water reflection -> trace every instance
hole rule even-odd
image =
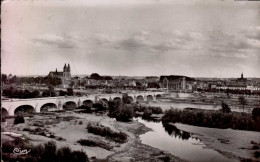
[[[175,138],[177,137],[182,139],[183,140],[189,140],[187,139],[191,138],[191,133],[184,131],[179,130],[177,127],[172,124],[163,124],[163,126],[165,130],[170,136],[174,136]]]

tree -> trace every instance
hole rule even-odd
[[[13,92],[14,88],[12,87],[10,87],[10,96],[11,100],[13,96]]]
[[[7,75],[6,74],[2,74],[1,77],[1,79],[2,83],[6,83],[7,79]]]
[[[37,98],[38,97],[40,96],[40,92],[37,90],[36,90],[32,92],[33,97]]]
[[[130,104],[131,102],[130,98],[129,98],[128,94],[123,94],[122,100],[123,104]]]
[[[252,112],[252,117],[254,121],[255,121],[259,120],[260,122],[260,108],[258,107],[259,108],[254,108]]]
[[[132,120],[132,119],[134,115],[134,113],[133,108],[128,108],[124,105],[123,105],[119,107],[119,110],[116,115],[116,120],[119,121],[127,122],[131,120]]]
[[[150,118],[152,114],[152,110],[151,110],[148,108],[147,107],[144,111],[143,116],[143,118]]]
[[[230,113],[231,111],[231,110],[228,105],[227,103],[226,105],[226,103],[222,101],[222,112],[226,113]]]
[[[147,88],[160,88],[159,84],[155,82],[149,82],[147,86]]]
[[[73,81],[71,81],[69,85],[72,89],[75,85],[75,82]]]
[[[18,78],[17,78],[15,74],[10,80],[10,83],[16,83]]]
[[[67,88],[67,92],[68,96],[73,96],[74,95],[73,88]]]
[[[59,96],[63,96],[67,95],[67,92],[62,90],[59,91]]]
[[[48,87],[48,91],[50,95],[50,97],[51,97],[54,91],[54,89],[53,85],[49,85]]]
[[[112,118],[115,118],[117,113],[118,113],[119,109],[118,107],[120,106],[118,105],[113,101],[109,101],[108,103],[108,107],[109,113],[108,111],[108,116]]]
[[[90,75],[90,79],[100,80],[101,76],[99,74],[95,73],[94,73]]]
[[[40,76],[35,78],[34,77],[34,82],[40,84],[42,83],[43,79],[44,78]]]
[[[238,101],[240,104],[241,105],[243,106],[243,112],[244,110],[244,106],[247,105],[247,101],[244,96],[239,96]]]

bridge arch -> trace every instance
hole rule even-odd
[[[87,106],[91,108],[92,107],[93,107],[94,102],[91,100],[84,100],[83,103],[84,106]]]
[[[132,96],[128,96],[128,101],[129,99],[130,103],[133,103],[134,102],[134,98]]]
[[[161,94],[157,94],[156,97],[156,99],[158,99],[162,97],[162,95]]]
[[[145,101],[144,100],[144,97],[141,95],[139,95],[136,97],[136,101],[141,102]]]
[[[108,100],[106,98],[102,98],[98,101],[101,102],[103,106],[108,107]]]
[[[153,101],[153,96],[151,95],[147,95],[147,101]]]
[[[116,97],[112,99],[114,100],[112,101],[117,102],[122,102],[121,98],[120,97]]]
[[[45,103],[47,104],[43,104],[40,109],[40,112],[48,111],[55,110],[55,109],[58,110],[58,108],[56,104],[52,103]]]
[[[73,101],[66,101],[63,105],[63,109],[75,109],[77,106],[77,104]]]
[[[9,116],[9,114],[7,110],[8,109],[6,109],[2,107],[1,110],[1,116],[4,117]]]
[[[35,108],[31,105],[22,105],[18,106],[14,111],[15,116],[16,115],[26,113],[31,113],[35,112]]]
[[[101,98],[100,101],[102,101],[106,103],[108,103],[108,100],[105,98]]]

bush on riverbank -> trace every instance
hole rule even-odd
[[[134,109],[132,105],[130,104],[121,104],[113,101],[109,101],[108,103],[108,107],[109,111],[108,112],[108,116],[112,118],[116,118],[117,122],[118,121],[128,122],[131,121],[134,115]]]
[[[183,109],[185,110],[172,109],[168,109],[170,110],[166,110],[164,115],[162,118],[162,122],[165,123],[174,122],[172,123],[178,122],[191,125],[207,127],[214,128],[220,128],[224,129],[229,128],[242,130],[259,131],[260,131],[260,130],[257,126],[257,124],[252,118],[252,114],[242,113],[239,112],[223,113],[221,111],[203,110],[191,110]]]
[[[147,109],[148,109],[152,111],[152,114],[159,114],[163,113],[162,108],[161,107],[153,106],[138,106],[140,107],[137,106],[134,110],[134,111],[143,112]]]
[[[128,108],[125,106],[120,106],[118,110],[116,116],[115,116],[117,121],[128,122],[132,120],[134,115],[134,113],[133,108]]]
[[[88,139],[81,139],[76,142],[80,144],[83,146],[95,147],[99,147],[107,150],[111,150],[113,147],[108,144],[104,142],[99,140],[100,141]]]
[[[18,124],[23,123],[25,122],[24,117],[22,115],[19,115],[15,116],[14,124]]]
[[[48,141],[50,142],[44,144],[44,146],[42,145],[32,145],[25,141],[19,138],[17,138],[13,141],[5,142],[3,142],[2,147],[2,160],[7,161],[14,161],[35,162],[72,162],[70,161],[84,162],[88,161],[88,156],[82,151],[73,151],[68,147],[63,147],[59,149],[57,149],[56,143],[52,141]],[[24,155],[15,156],[13,152],[14,148],[19,148],[22,150],[27,149],[27,151],[31,150],[28,154]]]
[[[123,143],[126,142],[127,139],[127,135],[125,133],[121,132],[116,132],[112,130],[108,127],[102,126],[104,125],[94,124],[88,124],[87,128],[85,129],[87,129],[89,133],[93,133],[93,134],[102,136],[112,140],[119,143]]]
[[[142,117],[145,118],[150,118],[152,114],[152,110],[150,109],[145,109]]]
[[[101,103],[94,103],[92,107],[95,108],[96,113],[97,112],[106,111],[107,108]]]

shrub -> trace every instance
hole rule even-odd
[[[1,122],[6,122],[6,118],[7,117],[3,116],[2,115]]]
[[[92,108],[90,106],[86,105],[82,105],[77,108],[79,109],[90,110]]]
[[[13,149],[16,148],[22,148],[22,149],[26,148],[26,142],[22,139],[17,137],[17,138],[14,139],[14,141],[3,142],[2,145],[2,152],[5,153],[13,153]]]
[[[245,130],[260,131],[260,128],[259,128],[257,123],[252,120],[252,115],[250,114],[242,113],[238,112],[224,113],[220,111],[206,110],[192,110],[186,109],[182,110],[172,109],[168,109],[170,110],[166,110],[164,115],[162,118],[162,122],[165,123],[173,122],[173,123],[177,122],[181,122],[181,123],[193,125],[200,126],[215,128],[223,128],[221,129],[229,128],[243,130]]]
[[[126,122],[131,121],[134,115],[134,107],[129,104],[124,104],[124,105],[119,103],[115,101],[109,101],[108,104],[108,110],[109,108],[108,116],[112,118],[116,118],[117,121],[121,121]]]
[[[82,125],[84,123],[81,121],[79,121],[79,125]]]
[[[255,145],[251,148],[254,150],[258,150],[259,148],[259,146]]]
[[[76,142],[79,143],[84,146],[96,147],[100,147],[105,149],[107,150],[111,150],[112,148],[111,146],[102,141],[98,141],[87,139],[81,139]]]
[[[60,148],[57,152],[57,157],[59,160],[59,161],[63,162],[67,162],[71,161],[71,157],[70,157],[72,152],[70,148],[68,147],[64,147]]]
[[[18,115],[15,117],[14,124],[24,123],[25,121],[23,116],[22,115]]]
[[[86,154],[84,153],[86,152],[80,151],[73,151],[71,155],[71,161],[74,162],[84,162],[88,161],[88,158]]]
[[[105,137],[112,140],[116,142],[123,143],[127,140],[127,135],[125,133],[121,132],[118,133],[113,131],[108,127],[102,126],[103,125],[98,125],[88,124],[87,128],[85,129],[87,129],[89,133],[91,133]]]
[[[227,103],[226,105],[226,103],[222,101],[222,109],[221,109],[223,113],[230,113],[231,111],[230,107],[229,107]]]
[[[104,107],[102,103],[95,103],[94,105],[93,103],[93,108],[97,109],[95,110],[98,111],[106,111],[106,107],[105,106]]]
[[[159,114],[163,113],[162,108],[161,107],[151,106],[138,106],[140,107],[136,106],[134,110],[134,111],[143,112],[147,109],[151,110],[153,114]]]
[[[108,104],[108,116],[112,118],[115,118],[117,113],[118,113],[119,109],[119,107],[117,106],[120,106],[115,103],[117,102],[109,101]]]
[[[259,151],[255,151],[254,154],[255,158],[259,158],[260,156],[260,152]]]
[[[44,146],[40,144],[41,145],[31,146],[30,145],[31,151],[29,155],[33,156],[34,158],[33,162],[34,161],[41,161],[41,158],[43,157],[41,157],[45,150]]]
[[[143,114],[143,118],[150,118],[152,114],[152,110],[148,109],[145,109]]]
[[[260,120],[260,108],[254,108],[252,112],[252,117],[254,121]]]
[[[65,141],[67,140],[61,137],[56,137],[55,139],[58,141]]]
[[[26,127],[22,130],[25,131],[30,131],[28,132],[34,131],[30,128]]]
[[[162,108],[160,107],[151,107],[152,113],[155,114],[159,114],[163,113]]]
[[[63,147],[57,150],[56,143],[52,141],[49,142],[44,144],[44,146],[42,145],[31,145],[19,138],[18,138],[13,141],[15,142],[4,142],[2,145],[2,153],[6,155],[5,153],[13,153],[13,149],[15,148],[19,148],[24,149],[29,148],[31,149],[30,153],[25,156],[25,157],[21,156],[18,157],[14,156],[10,156],[10,154],[7,154],[7,156],[2,156],[3,161],[22,161],[43,162],[70,162],[75,161],[84,162],[88,161],[88,158],[86,154],[82,151],[73,151],[73,153],[69,147]]]
[[[42,158],[43,159],[46,161],[54,161],[55,158],[56,160],[56,155],[57,147],[55,142],[54,141],[50,141],[44,144],[44,146],[45,148],[43,153]]]
[[[133,101],[131,101],[131,97],[129,96],[127,95],[129,94],[123,94],[122,101],[124,104],[129,104]]]
[[[132,120],[132,119],[134,115],[134,113],[133,108],[128,108],[124,106],[123,106],[119,108],[119,110],[116,115],[116,120],[119,121],[127,122],[131,120]]]

